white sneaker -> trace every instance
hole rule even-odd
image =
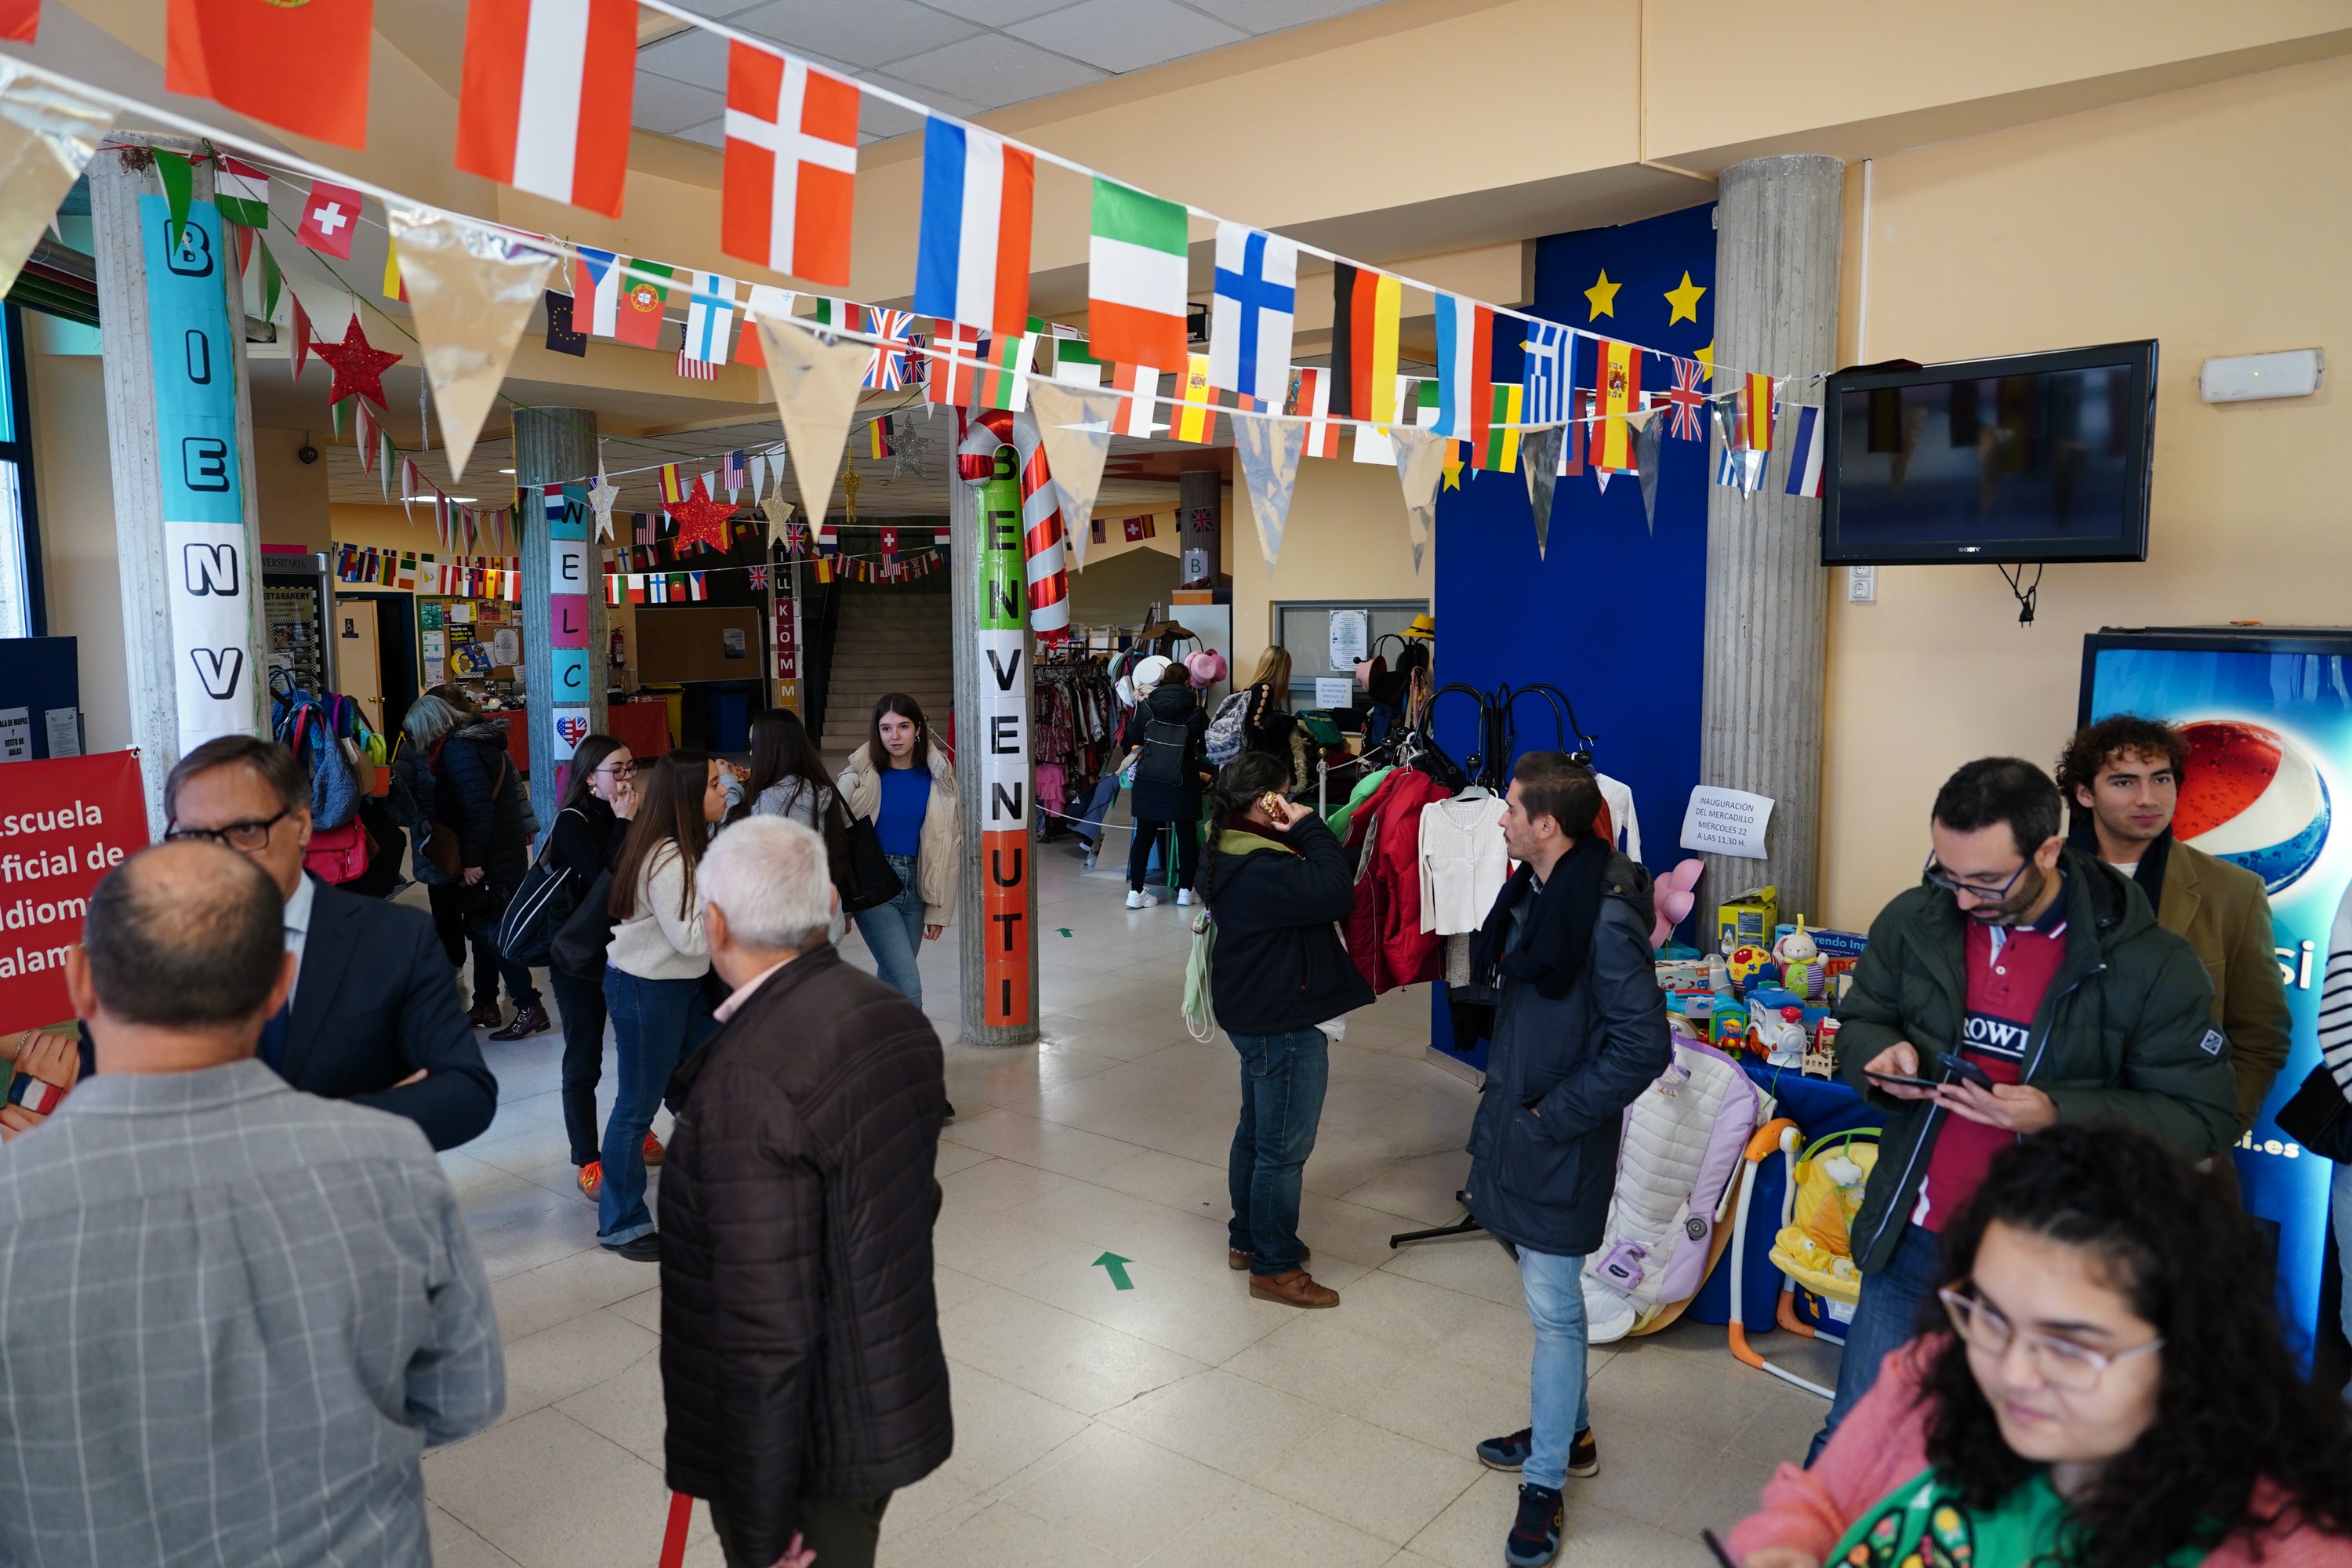
[[[1140,889],[1129,889],[1125,901],[1125,909],[1132,910],[1156,907],[1159,900],[1151,895]]]
[[[1180,889],[1176,900],[1177,907],[1190,907],[1193,902],[1193,890],[1189,889]]]

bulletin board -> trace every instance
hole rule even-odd
[[[761,679],[765,676],[765,642],[758,606],[702,605],[658,608],[640,607],[635,617],[639,679],[646,683]]]

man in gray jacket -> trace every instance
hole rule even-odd
[[[83,944],[67,955],[68,991],[92,1036],[100,1071],[0,1159],[0,1362],[9,1375],[0,1432],[0,1562],[62,1568],[191,1563],[429,1564],[420,1453],[485,1427],[503,1407],[503,1366],[489,1293],[450,1189],[421,1130],[404,1117],[299,1093],[253,1056],[264,1021],[278,1012],[295,979],[278,889],[246,857],[213,844],[183,841],[140,852],[110,873],[91,894]]]
[[[1510,1568],[1538,1568],[1558,1554],[1562,1527],[1564,1478],[1596,1474],[1599,1464],[1585,1400],[1587,1332],[1580,1279],[1586,1258],[1601,1241],[1613,1187],[1622,1113],[1672,1062],[1665,1005],[1653,970],[1651,882],[1645,871],[1593,832],[1602,801],[1593,773],[1558,752],[1529,752],[1517,762],[1503,820],[1507,851],[1519,865],[1473,944],[1473,977],[1500,986],[1489,1060],[1471,1136],[1470,1209],[1486,1228],[1516,1249],[1535,1336],[1529,1428],[1478,1444],[1477,1456],[1491,1468],[1523,1472],[1518,1515],[1504,1549]]]

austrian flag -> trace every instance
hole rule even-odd
[[[456,154],[457,167],[552,199],[618,216],[627,163],[636,43],[635,0],[470,0]]]
[[[793,59],[740,42],[730,42],[727,103],[721,247],[728,254],[814,282],[841,286],[848,283],[860,91],[855,85]]]

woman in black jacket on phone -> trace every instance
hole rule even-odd
[[[1216,932],[1211,964],[1211,1004],[1241,1058],[1241,1111],[1229,1161],[1229,1266],[1249,1271],[1252,1296],[1302,1308],[1335,1307],[1339,1294],[1315,1282],[1303,1268],[1307,1255],[1297,1234],[1303,1168],[1315,1142],[1328,1071],[1327,1037],[1319,1026],[1374,999],[1346,952],[1336,926],[1354,904],[1353,870],[1340,844],[1311,809],[1288,802],[1289,768],[1279,757],[1246,752],[1221,770],[1205,796],[1215,828],[1200,876]]]
[[[547,858],[570,873],[575,900],[584,900],[599,875],[612,868],[635,807],[635,762],[628,747],[611,735],[593,734],[582,739],[570,763],[566,793],[551,830]],[[573,975],[551,960],[547,969],[564,1034],[560,1100],[578,1187],[591,1201],[600,1198],[602,1181],[597,1100],[607,1016],[602,961],[591,975]],[[647,1133],[648,1163],[658,1163],[659,1144]]]

